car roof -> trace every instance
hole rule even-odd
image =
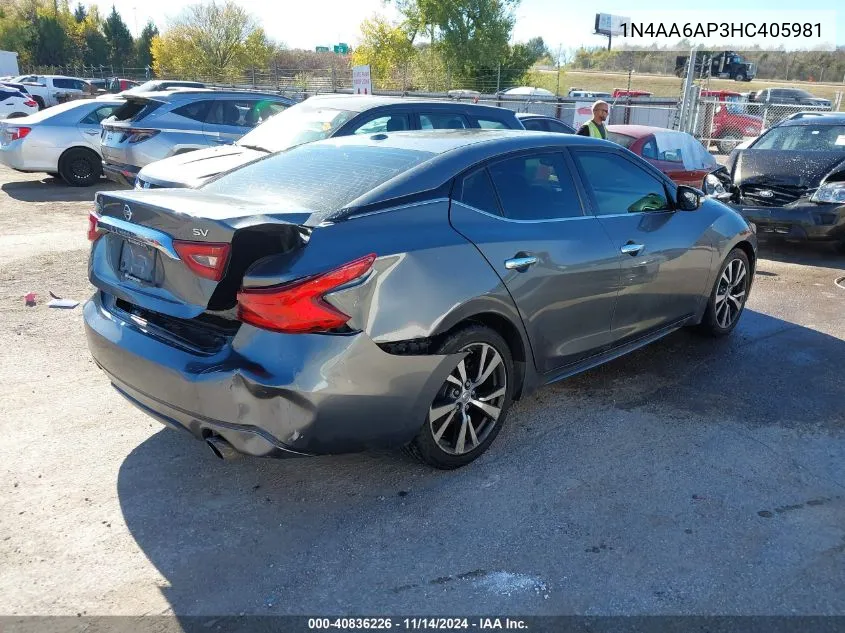
[[[845,112],[827,113],[817,116],[806,116],[801,118],[785,120],[780,123],[777,127],[801,126],[834,125],[842,125],[845,121]]]
[[[324,94],[326,95],[315,95],[300,103],[356,112],[363,112],[377,107],[402,104],[421,105],[445,110],[469,112],[474,111],[492,110],[500,112],[507,109],[494,106],[464,102],[398,96],[354,95]]]
[[[129,91],[124,91],[120,96],[133,99],[149,99],[163,101],[168,101],[197,96],[213,95],[223,97],[256,97],[274,98],[293,102],[291,98],[279,94],[257,91],[217,90],[209,88],[185,88],[179,87],[179,88],[146,92],[139,92],[133,93]]]
[[[636,138],[642,138],[658,132],[662,132],[683,134],[683,132],[657,126],[633,125],[608,125],[606,130]]]

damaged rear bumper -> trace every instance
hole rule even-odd
[[[365,334],[334,335],[273,333],[245,325],[217,352],[205,353],[180,347],[157,335],[154,327],[125,320],[105,308],[101,292],[96,294],[83,308],[88,345],[95,360],[116,387],[133,404],[164,424],[186,430],[200,440],[218,434],[244,454],[266,457],[344,453],[405,444],[416,435],[425,421],[431,401],[460,357],[437,355],[403,356],[386,353]]]

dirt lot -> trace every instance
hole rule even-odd
[[[845,614],[845,403],[842,372],[845,349],[845,291],[833,283],[845,273],[845,259],[820,248],[766,247],[747,310],[734,336],[716,343],[682,332],[624,359],[546,389],[518,405],[488,455],[459,472],[433,472],[395,452],[300,460],[219,462],[203,444],[161,427],[120,399],[88,357],[80,311],[48,309],[49,292],[82,301],[92,292],[86,280],[86,218],[93,190],[72,190],[47,177],[25,176],[0,168],[0,433],[0,615],[51,614],[444,614]],[[36,307],[25,307],[23,296],[31,290],[39,295]]]

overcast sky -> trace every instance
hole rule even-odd
[[[572,49],[582,46],[606,45],[606,38],[592,34],[596,11],[630,17],[641,22],[660,21],[668,26],[677,21],[682,27],[687,11],[709,6],[710,10],[700,14],[706,20],[721,22],[726,19],[726,8],[736,11],[730,18],[762,19],[762,12],[785,12],[782,17],[791,21],[795,15],[807,15],[795,12],[795,0],[732,0],[728,3],[703,4],[699,1],[668,3],[664,0],[639,0],[635,3],[612,0],[598,4],[580,3],[573,0],[523,0],[516,11],[517,21],[513,36],[514,41],[524,41],[535,36],[542,36],[549,47],[555,50],[559,45]],[[256,16],[270,36],[292,48],[312,49],[316,46],[344,42],[354,46],[359,39],[359,22],[375,13],[381,13],[393,18],[397,17],[394,9],[380,0],[316,0],[312,2],[295,2],[291,0],[237,0],[240,4]],[[133,33],[138,33],[148,19],[152,19],[160,29],[185,6],[192,3],[188,0],[113,0],[115,5]],[[835,43],[845,46],[845,9],[837,13],[835,21]],[[827,0],[813,0],[810,9],[834,11],[841,5],[841,1]],[[104,14],[111,10],[111,3],[100,2],[99,6]],[[782,21],[778,13],[767,13],[766,16]],[[831,20],[826,20],[825,28],[829,28]]]

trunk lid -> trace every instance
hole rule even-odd
[[[143,187],[147,183],[153,187],[195,187],[207,180],[225,171],[233,169],[253,160],[266,156],[265,152],[233,145],[226,145],[183,153],[146,165],[138,175]]]
[[[295,252],[306,244],[310,231],[302,226],[312,213],[298,209],[285,209],[283,204],[257,204],[237,198],[203,193],[194,189],[98,193],[96,198],[97,238],[93,243],[89,267],[90,282],[101,290],[131,304],[177,318],[191,319],[207,311],[224,312],[235,307],[237,291],[247,268],[262,257]],[[219,280],[197,273],[195,262],[187,263],[187,253],[200,250],[224,257],[225,263]]]

